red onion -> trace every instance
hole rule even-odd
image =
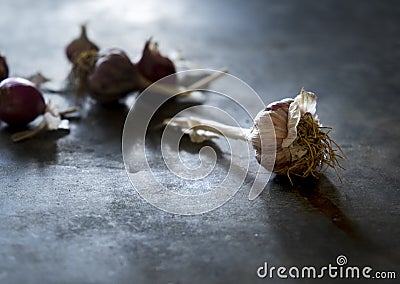
[[[9,73],[8,64],[7,66],[6,58],[0,54],[0,81],[1,81],[8,77]]]
[[[157,43],[153,42],[149,39],[145,44],[142,55],[141,59],[136,63],[138,69],[145,78],[153,82],[157,81],[162,78],[172,74],[176,73],[176,69],[174,64],[169,58],[164,56],[160,54]],[[174,81],[170,83],[175,83]]]
[[[44,113],[46,106],[45,101],[42,94],[36,86],[31,82],[22,78],[7,78],[0,83],[0,119],[9,124],[10,125],[24,125],[34,120],[38,116]]]
[[[99,49],[97,45],[88,39],[86,31],[86,26],[82,24],[81,29],[81,33],[80,37],[72,41],[66,48],[66,55],[70,62],[75,63],[76,60],[81,53],[85,51],[92,51],[90,50],[98,51]]]

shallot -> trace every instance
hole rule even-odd
[[[97,51],[99,50],[98,46],[94,43],[88,38],[86,29],[86,25],[82,25],[81,28],[81,33],[79,38],[75,39],[66,46],[65,52],[67,57],[71,63],[75,64],[77,59],[82,52],[89,51]]]
[[[100,54],[93,68],[92,72],[88,77],[88,88],[91,96],[101,103],[107,103],[115,101],[134,91],[142,89],[149,85],[146,81],[140,74],[137,68],[130,60],[124,51],[117,49],[111,49],[102,54]]]
[[[105,104],[114,102],[124,97],[128,94],[137,91],[142,91],[154,83],[146,78],[138,71],[137,65],[133,64],[125,52],[117,48],[98,53],[95,51],[86,51],[81,54],[77,61],[77,67],[76,71],[78,83],[77,95],[80,96],[87,91],[98,102]],[[192,87],[185,88],[175,84],[170,84],[161,83],[153,85],[152,90],[167,95],[174,95],[180,93],[184,93]],[[198,88],[203,87],[223,74],[228,71],[224,68],[222,71],[202,79],[194,84]]]
[[[164,56],[159,52],[158,47],[158,43],[154,42],[150,38],[145,44],[141,58],[136,64],[139,71],[146,79],[150,81],[155,82],[162,78],[172,74],[176,73],[176,69],[174,63],[168,57]],[[175,76],[170,78],[176,78]],[[174,81],[170,83],[175,83]]]

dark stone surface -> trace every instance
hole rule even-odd
[[[166,213],[145,202],[134,190],[124,169],[121,151],[121,138],[123,123],[128,110],[124,104],[106,108],[90,103],[80,119],[71,120],[71,133],[44,134],[31,140],[16,144],[10,142],[10,130],[2,122],[0,137],[0,283],[255,283],[269,280],[257,280],[256,269],[266,261],[271,265],[314,265],[318,267],[336,262],[337,255],[346,255],[350,265],[371,266],[374,270],[397,271],[400,263],[399,184],[400,96],[400,4],[396,1],[194,1],[160,1],[144,4],[121,0],[108,4],[104,1],[32,1],[14,0],[2,2],[0,22],[1,50],[7,57],[12,75],[28,75],[40,70],[58,86],[67,74],[69,67],[63,54],[64,45],[77,34],[80,23],[89,19],[89,34],[103,47],[120,46],[134,58],[140,52],[145,39],[154,35],[164,51],[181,50],[189,60],[210,68],[228,66],[231,73],[249,83],[267,102],[296,95],[301,87],[312,90],[319,95],[318,108],[321,121],[333,127],[333,136],[347,154],[342,184],[330,170],[316,183],[306,183],[293,189],[283,178],[273,177],[260,197],[253,202],[246,199],[249,189],[246,183],[230,202],[212,212],[196,216],[182,216]],[[72,100],[66,95],[46,94],[65,107]],[[186,156],[196,161],[198,146]],[[185,139],[185,149],[191,149],[191,144]]]

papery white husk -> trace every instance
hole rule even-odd
[[[59,110],[49,102],[47,105],[46,111],[45,112],[43,116],[43,123],[44,123],[47,130],[57,130],[61,122],[61,115],[59,114]]]
[[[50,112],[46,112],[43,116],[43,120],[46,126],[46,129],[49,130],[56,130],[58,129],[61,122],[61,116],[55,116],[51,113]]]
[[[300,120],[301,116],[308,112],[312,115],[315,120],[318,121],[316,113],[316,101],[317,97],[314,93],[305,91],[304,89],[301,89],[300,93],[289,106],[288,114],[287,127],[287,132],[288,130],[287,136],[282,142],[282,147],[288,147],[293,144],[293,143],[297,138],[297,127]]]

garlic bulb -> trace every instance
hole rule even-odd
[[[283,175],[287,175],[289,179],[293,176],[307,177],[311,175],[317,178],[325,165],[334,168],[338,175],[337,167],[341,167],[337,159],[342,157],[335,152],[339,151],[344,155],[341,149],[329,136],[330,128],[320,126],[316,111],[316,95],[303,89],[297,97],[293,99],[288,98],[270,104],[255,117],[253,126],[249,129],[229,126],[209,120],[180,117],[166,120],[163,124],[170,124],[179,128],[190,136],[191,141],[198,143],[218,137],[222,134],[230,138],[243,140],[252,143],[257,161],[267,169],[267,155],[269,147],[276,147],[276,157],[273,172]]]

